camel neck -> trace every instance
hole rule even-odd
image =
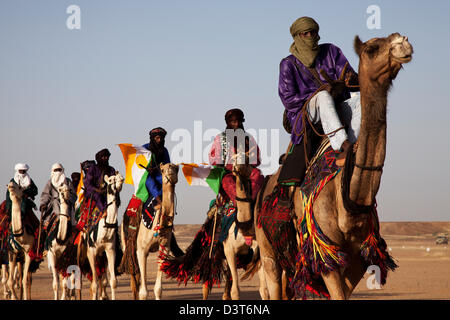
[[[169,184],[165,185],[163,185],[162,208],[162,214],[167,217],[173,217],[175,209],[174,208],[174,196],[175,198],[174,185]]]
[[[245,222],[250,220],[251,218],[251,203],[247,201],[239,201],[236,199],[237,213],[237,217],[236,217],[238,222]],[[237,174],[236,179],[236,198],[246,199],[247,199],[247,192],[246,194],[244,183],[241,183],[241,179]]]
[[[358,166],[365,167],[372,167],[383,166],[386,153],[386,119],[387,89],[377,83],[362,80],[360,81],[361,95],[361,126],[358,141],[358,147],[355,158],[355,162]],[[371,205],[373,204],[380,185],[382,171],[362,169],[355,166],[350,184],[350,199],[361,205]],[[360,75],[360,78],[370,79]]]
[[[21,202],[17,198],[10,195],[12,203],[11,210],[11,217],[12,231],[15,235],[16,234],[20,233],[22,230],[21,207]]]

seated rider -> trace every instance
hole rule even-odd
[[[27,220],[32,227],[34,228],[39,226],[39,222],[33,211],[36,207],[34,200],[35,197],[38,193],[38,189],[28,173],[29,167],[27,164],[19,163],[15,165],[15,172],[14,177],[9,181],[16,183],[23,191],[23,197],[21,205],[21,214],[22,220]],[[12,202],[10,197],[9,190],[7,190],[6,195],[5,208],[5,212],[11,217]]]
[[[69,206],[70,210],[69,214],[70,218],[72,224],[74,224],[74,205],[76,201],[76,194],[70,179],[66,177],[64,171],[64,167],[60,163],[56,163],[52,165],[50,178],[47,182],[41,194],[40,200],[40,204],[39,208],[42,214],[42,221],[45,221],[48,216],[51,220],[57,217],[60,212],[60,200],[58,188],[65,183],[68,187],[71,195],[69,201]]]
[[[110,152],[106,148],[99,151],[95,156],[96,164],[91,165],[84,179],[85,195],[85,200],[83,204],[84,209],[78,222],[77,229],[81,231],[86,227],[86,223],[90,224],[91,215],[95,207],[101,212],[105,211],[107,207],[106,186],[104,179],[105,175],[111,176],[116,174],[116,170],[109,165]]]
[[[331,43],[319,44],[319,25],[311,17],[301,17],[292,24],[290,31],[294,41],[290,48],[291,55],[283,59],[280,64],[279,85],[278,89],[280,98],[285,108],[285,117],[291,128],[291,143],[278,180],[280,182],[292,182],[300,184],[303,180],[307,165],[305,158],[311,159],[315,152],[315,147],[310,143],[316,135],[311,130],[309,122],[315,125],[314,129],[327,135],[334,150],[341,153],[337,156],[336,165],[344,166],[346,154],[351,144],[356,142],[360,127],[361,115],[360,96],[358,92],[350,96],[350,91],[359,91],[357,75],[340,49]],[[305,111],[309,119],[301,117]],[[305,138],[307,142],[304,147]],[[307,136],[303,137],[306,131]]]
[[[230,200],[236,205],[236,179],[232,172],[234,157],[238,151],[245,151],[248,157],[249,164],[254,167],[250,175],[252,193],[251,196],[254,201],[258,192],[265,178],[257,167],[261,164],[260,155],[260,151],[254,139],[249,133],[245,132],[243,124],[245,120],[243,111],[239,109],[231,109],[225,113],[226,130],[216,136],[209,154],[209,161],[211,165],[223,166],[227,169],[227,173],[223,176],[222,183],[222,188]]]
[[[151,158],[148,164],[146,169],[149,173],[146,181],[146,187],[151,197],[155,199],[156,203],[155,208],[160,207],[162,200],[162,176],[160,170],[160,164],[165,164],[170,163],[170,158],[168,150],[165,147],[165,137],[167,133],[166,130],[160,127],[152,129],[149,133],[149,143],[143,145],[143,147],[152,152]]]

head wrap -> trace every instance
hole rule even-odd
[[[99,159],[104,156],[105,156],[105,155],[109,157],[111,155],[108,149],[104,148],[106,149],[103,149],[96,153],[95,158],[98,163],[99,161]]]
[[[294,40],[291,46],[289,51],[303,64],[307,67],[312,67],[319,50],[318,42],[320,38],[318,34],[319,30],[319,26],[315,20],[309,17],[301,17],[292,24],[290,28],[290,32]],[[318,33],[316,35],[309,38],[302,38],[299,33],[308,32],[309,31],[315,31]]]
[[[161,136],[164,139],[167,133],[168,132],[164,129],[160,127],[158,127],[149,131],[149,134],[150,138],[153,138],[157,136]]]
[[[95,161],[93,160],[87,160],[81,163],[81,167],[85,174],[86,174],[89,169],[92,165],[95,165]]]
[[[25,189],[29,187],[31,183],[31,179],[27,172],[23,173],[19,173],[19,170],[29,170],[29,166],[27,164],[19,163],[17,164],[16,164],[14,168],[15,170],[14,180],[21,188]]]
[[[17,163],[14,168],[16,170],[14,171],[25,170],[29,170],[29,166],[26,164],[21,163]]]
[[[238,108],[234,108],[227,111],[225,115],[225,121],[227,122],[232,118],[230,117],[236,116],[240,122],[245,122],[244,114],[242,110]]]
[[[56,188],[60,187],[65,181],[66,177],[64,173],[64,169],[62,165],[60,163],[56,163],[52,165],[51,172],[51,181],[52,185]],[[55,169],[61,169],[61,171],[55,171]]]

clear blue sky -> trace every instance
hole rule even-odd
[[[179,1],[45,0],[38,1],[0,0],[0,127],[2,156],[0,160],[1,201],[5,198],[6,184],[13,175],[15,162],[27,162],[31,168],[29,172],[41,191],[49,176],[51,164],[62,162],[68,174],[79,169],[79,162],[93,158],[96,152],[106,146],[112,152],[110,164],[124,173],[123,160],[117,143],[147,143],[149,129],[158,126],[166,127],[169,133],[166,145],[170,151],[175,144],[169,138],[172,131],[183,127],[193,133],[194,120],[202,120],[204,128],[224,128],[223,114],[230,107],[241,107],[246,115],[246,128],[280,130],[280,151],[284,152],[289,140],[281,124],[283,108],[277,93],[279,61],[287,55],[292,40],[288,28],[296,18],[306,15],[314,17],[320,25],[321,43],[332,42],[341,48],[356,70],[359,63],[352,47],[353,38],[357,34],[364,40],[397,32],[408,36],[415,49],[413,60],[399,74],[389,95],[387,157],[378,199],[380,220],[385,221],[449,220],[448,198],[450,194],[449,171],[450,68],[448,59],[449,45],[448,41],[450,1],[372,1],[327,1]],[[180,173],[176,223],[200,223],[204,221],[207,207],[214,194],[205,187],[189,187]],[[76,3],[81,9],[81,30],[69,30],[66,26],[66,7]],[[366,25],[368,5],[377,4],[381,10],[381,30],[369,30]],[[126,185],[122,194],[122,214],[133,190],[132,186]]]

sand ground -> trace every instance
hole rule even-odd
[[[416,228],[417,223],[411,228],[405,228],[405,223],[382,223],[382,234],[399,266],[397,271],[389,273],[386,285],[379,289],[368,289],[367,285],[368,273],[360,282],[351,298],[363,300],[370,299],[381,300],[410,299],[450,299],[450,248],[445,245],[435,245],[435,239],[436,229]],[[163,299],[169,300],[178,299],[192,300],[202,298],[202,289],[200,284],[178,285],[176,281],[163,278]],[[45,258],[37,272],[33,274],[32,295],[32,300],[49,300],[53,299],[51,275]],[[188,246],[201,225],[181,225],[176,227],[176,235],[180,246],[183,250]],[[256,274],[252,279],[241,282],[241,299],[260,299],[258,289],[259,281]],[[147,285],[150,299],[154,299],[153,288],[156,272],[156,252],[148,257],[148,264]],[[129,286],[129,275],[118,276],[117,299],[128,300],[133,299]],[[89,281],[83,277],[82,299],[89,299]],[[215,287],[211,292],[210,299],[221,299],[223,289]],[[425,230],[430,233],[420,234],[417,230]],[[4,299],[2,291],[0,299]],[[442,227],[442,223],[437,225]]]

